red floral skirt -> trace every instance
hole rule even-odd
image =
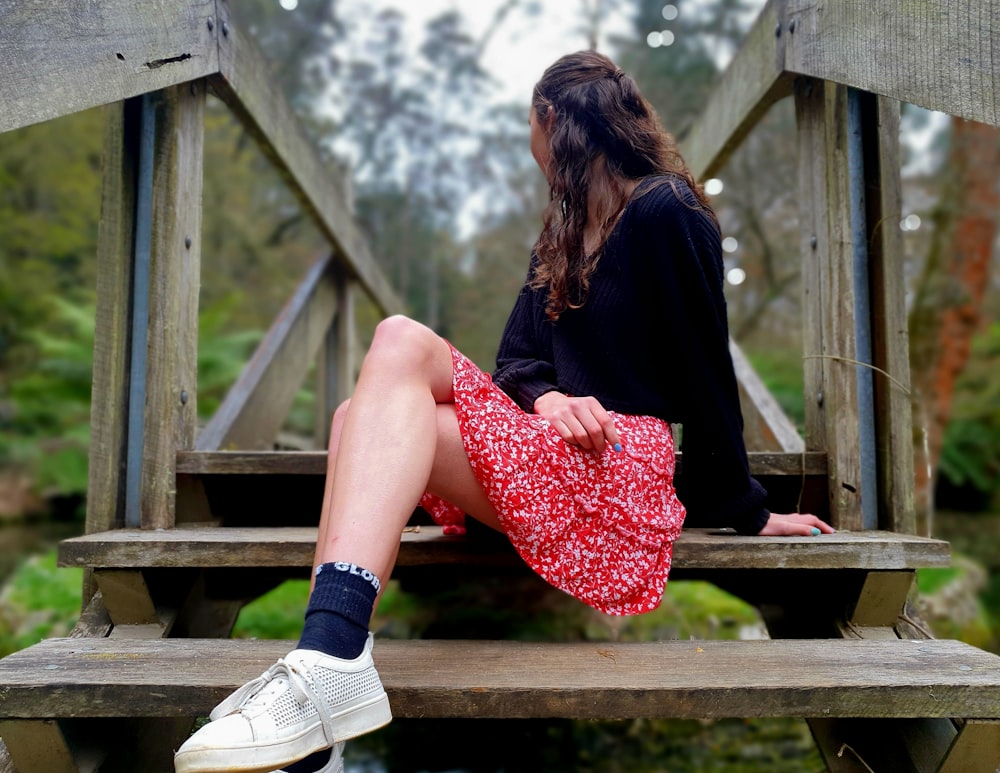
[[[566,443],[543,417],[523,412],[484,372],[453,347],[455,409],[469,462],[511,541],[523,560],[546,581],[602,612],[621,616],[648,612],[659,606],[670,569],[673,543],[680,533],[686,511],[676,496],[673,481],[675,462],[673,440],[669,425],[658,418],[611,413],[624,450],[598,453]],[[419,503],[449,533],[464,532],[464,515],[456,506],[428,492]]]

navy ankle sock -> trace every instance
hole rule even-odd
[[[336,562],[321,564],[316,571],[316,580],[305,615],[305,623],[298,645],[299,649],[319,650],[328,655],[344,659],[354,659],[362,652],[367,641],[369,622],[380,585],[380,581],[372,572],[350,563]]]

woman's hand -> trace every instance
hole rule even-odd
[[[572,397],[556,391],[550,391],[540,396],[534,403],[534,412],[546,419],[559,434],[564,441],[589,450],[603,452],[608,445],[620,451],[620,440],[610,415],[595,397]]]
[[[814,515],[797,513],[787,514],[771,513],[768,522],[758,534],[762,536],[813,536],[823,533],[828,534],[835,533],[835,529]]]

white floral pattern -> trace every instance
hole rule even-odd
[[[549,583],[606,614],[629,615],[651,611],[660,604],[670,568],[673,543],[680,533],[686,513],[672,486],[676,460],[670,426],[659,418],[612,413],[624,450],[595,453],[564,442],[544,418],[523,411],[493,383],[492,379],[453,347],[455,407],[469,463],[498,515],[511,542],[525,562]],[[419,503],[449,533],[464,533],[464,513],[447,501],[427,492]]]

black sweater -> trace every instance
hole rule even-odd
[[[670,423],[682,423],[683,474],[678,478],[678,494],[688,511],[687,526],[730,526],[745,534],[755,534],[767,523],[766,491],[749,475],[737,387],[729,350],[720,238],[716,224],[699,206],[688,185],[678,178],[651,178],[642,182],[607,240],[583,307],[565,310],[554,324],[545,316],[546,290],[523,287],[508,321],[499,348],[494,382],[529,413],[538,397],[551,390],[579,396],[595,396],[606,409],[622,413],[656,416]]]

